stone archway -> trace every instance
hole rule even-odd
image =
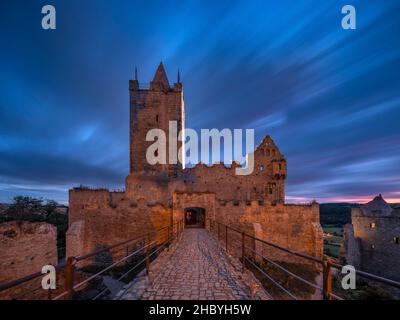
[[[205,226],[205,221],[206,213],[204,208],[200,207],[187,207],[189,208],[185,208],[184,214],[185,218],[185,227],[189,227],[204,228]]]
[[[197,209],[195,208],[203,209],[204,214],[205,226],[208,230],[210,224],[210,220],[215,220],[215,194],[203,192],[204,193],[197,193],[173,192],[173,222],[176,223],[179,221],[185,222],[186,209]]]

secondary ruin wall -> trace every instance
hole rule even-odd
[[[48,265],[57,265],[57,231],[55,226],[45,223],[39,223],[11,221],[0,224],[0,283],[5,283],[41,271],[43,266]],[[0,299],[7,299],[15,297],[27,291],[32,287],[40,285],[40,281],[34,281],[9,290],[5,291],[0,294]]]
[[[356,263],[355,267],[367,272],[398,281],[400,281],[400,210],[394,210],[390,215],[383,215],[365,211],[361,208],[352,208],[352,224],[346,228],[351,228],[353,232],[346,237],[342,254],[348,263],[352,262]],[[355,248],[351,245],[355,243]]]

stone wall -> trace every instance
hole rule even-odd
[[[386,216],[372,215],[366,215],[359,207],[352,209],[352,225],[354,229],[354,241],[357,241],[359,246],[359,252],[355,253],[349,252],[346,253],[347,259],[354,259],[354,255],[359,255],[359,267],[361,270],[385,277],[395,280],[400,281],[400,244],[395,240],[400,238],[400,213],[395,211],[390,215]]]
[[[175,192],[173,195],[173,221],[176,222],[183,219],[186,208],[195,207],[205,208],[205,218],[206,226],[210,225],[209,224],[209,219],[216,220],[216,211],[215,194],[211,193],[203,193],[199,192],[191,193],[183,193]]]
[[[0,262],[0,283],[7,282],[30,274],[36,272],[41,271],[42,267],[49,264],[57,265],[56,227],[50,224],[44,223],[19,222],[13,221],[0,224],[0,247],[1,251]]]
[[[75,189],[70,191],[70,200],[69,221],[70,225],[67,234],[67,256],[77,256],[89,253],[100,248],[112,245],[126,240],[133,239],[149,234],[154,235],[157,230],[170,224],[172,220],[172,209],[164,206],[158,203],[148,202],[143,199],[136,201],[127,198],[119,194],[119,202],[115,201],[110,192],[103,190],[95,190]],[[114,260],[120,255],[113,252]],[[161,243],[163,239],[160,235],[157,242]],[[135,242],[131,242],[133,247]]]
[[[319,205],[315,203],[308,205],[291,205],[279,203],[274,204],[262,201],[224,200],[218,199],[214,193],[208,192],[174,192],[171,207],[141,197],[137,200],[129,199],[127,195],[120,198],[118,203],[111,201],[112,197],[106,194],[104,190],[70,190],[70,227],[67,234],[67,256],[75,256],[91,252],[97,248],[110,245],[151,232],[183,219],[186,208],[195,207],[205,208],[206,227],[210,229],[210,221],[219,222],[244,231],[249,234],[281,246],[314,256],[321,257],[323,248],[322,230],[319,221]],[[293,256],[259,243],[252,241],[250,245],[269,257],[278,260],[294,261]],[[230,250],[237,255],[241,255],[241,235],[230,231],[229,238],[231,246]]]
[[[269,203],[261,204],[257,201],[249,202],[229,202],[217,208],[217,215],[221,221],[229,226],[232,226],[244,231],[256,237],[279,246],[317,257],[322,257],[323,249],[323,233],[319,221],[319,204],[305,205],[288,205],[280,204],[272,205]],[[253,245],[253,249],[271,259],[281,261],[308,263],[308,261],[303,259],[298,259],[293,256],[255,240]],[[236,240],[236,247],[239,254],[241,254],[240,249],[241,239],[239,234],[233,232],[229,232],[230,241]]]
[[[258,200],[268,202],[284,202],[285,193],[284,184],[286,176],[286,161],[273,141],[269,136],[266,136],[254,152],[254,171],[249,175],[237,175],[235,170],[239,165],[235,162],[230,166],[226,166],[222,163],[209,166],[201,163],[192,168],[185,169],[180,179],[184,182],[184,187],[177,188],[176,191],[187,192],[210,192],[215,193],[216,198],[229,201],[236,200]]]
[[[56,227],[51,224],[43,223],[19,222],[13,221],[0,224],[0,283],[5,283],[41,271],[44,265],[57,265],[57,243],[56,238],[57,234]],[[8,299],[24,292],[32,285],[28,283],[1,293],[0,299]],[[35,285],[40,284],[40,281],[36,281]]]
[[[360,243],[359,239],[356,239],[354,235],[354,229],[352,224],[345,224],[343,231],[343,242],[340,249],[340,258],[342,263],[346,265],[347,264],[354,266],[356,269],[360,268]]]
[[[173,216],[174,220],[182,218],[185,208],[194,207],[201,207],[205,209],[207,228],[215,227],[217,221],[277,245],[317,257],[322,257],[323,249],[323,233],[319,221],[319,205],[315,203],[308,205],[297,205],[273,204],[256,201],[233,201],[217,200],[213,193],[175,193],[174,194]],[[267,256],[276,260],[299,261],[281,251],[252,241],[252,246]],[[241,234],[228,229],[228,236],[229,250],[237,256],[241,256]],[[225,239],[225,228],[220,228],[221,239]]]

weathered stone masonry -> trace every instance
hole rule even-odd
[[[11,221],[13,222],[5,222],[0,224],[0,283],[2,284],[28,275],[35,272],[41,271],[43,266],[48,265],[56,265],[58,260],[56,241],[57,232],[56,227],[50,224],[35,222],[37,223]],[[40,285],[40,279],[36,279],[22,285],[15,287],[0,293],[0,299],[7,299],[14,298],[23,294],[27,291],[31,290]],[[38,297],[42,298],[43,291],[38,293]]]
[[[391,279],[400,281],[400,209],[394,209],[379,195],[369,202],[359,208],[352,208],[352,223],[345,226],[345,240],[342,249],[341,255],[344,260],[343,262],[354,266],[358,269],[365,271]]]

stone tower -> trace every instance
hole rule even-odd
[[[179,80],[172,86],[170,86],[166,72],[162,63],[160,63],[157,69],[153,79],[148,86],[140,86],[136,75],[134,80],[129,80],[130,104],[130,174],[134,175],[138,174],[143,175],[175,175],[182,168],[178,161],[178,154],[169,152],[171,137],[172,134],[177,140],[179,132],[184,128],[184,103],[182,85]],[[150,165],[146,159],[146,152],[148,147],[154,143],[154,141],[146,141],[146,135],[150,129],[160,129],[164,131],[166,135],[167,146],[166,150],[167,162],[173,164],[164,164]],[[169,128],[170,121],[176,121],[177,125],[177,132],[170,131]],[[179,150],[181,145],[178,141],[177,145]]]
[[[360,269],[377,275],[398,281],[400,281],[400,209],[394,208],[384,200],[381,193],[371,201],[358,208],[352,208],[352,223],[346,225],[344,230],[345,240],[341,249],[341,256],[345,263],[351,264]]]

